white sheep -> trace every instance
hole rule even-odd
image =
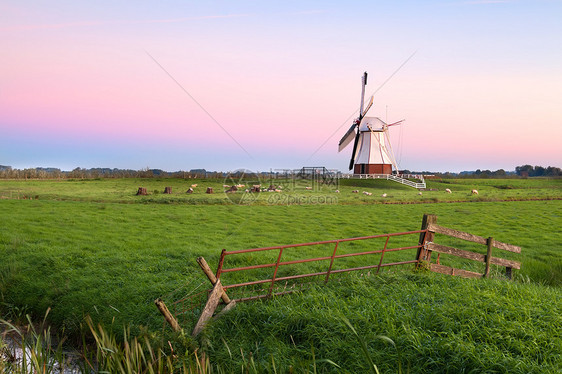
[[[453,192],[448,188],[446,188],[445,191],[450,194]]]
[[[357,193],[360,191],[356,190],[353,190],[352,193]]]
[[[478,195],[478,190],[474,189],[471,191],[471,194]]]
[[[417,193],[419,194],[417,195],[420,195],[421,197],[422,193],[421,191]]]
[[[306,190],[312,190],[312,187],[305,187]]]
[[[191,188],[196,188],[197,186],[197,184],[193,184],[192,183]]]
[[[336,193],[340,193],[340,191],[338,190],[333,191]]]
[[[387,196],[386,192],[385,194],[384,192],[381,196],[381,197],[386,198]]]

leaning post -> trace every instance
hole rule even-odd
[[[167,307],[163,301],[159,298],[154,301],[156,306],[158,309],[175,332],[181,331],[181,327],[179,325],[177,321],[169,311]]]

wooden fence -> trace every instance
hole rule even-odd
[[[426,231],[420,235],[420,247],[417,258],[419,267],[425,262],[431,271],[446,274],[467,277],[489,277],[491,264],[506,268],[506,275],[510,280],[512,277],[512,269],[520,269],[520,262],[505,259],[497,257],[492,257],[492,250],[495,248],[515,253],[521,253],[521,248],[513,245],[497,241],[490,237],[486,238],[468,233],[440,226],[436,224],[437,217],[434,215],[424,215],[422,223],[422,230]],[[438,244],[434,242],[436,233],[463,240],[487,246],[487,251],[486,255],[470,251],[458,249],[453,247]],[[480,262],[484,264],[484,272],[480,273],[446,266],[440,264],[440,254],[445,254]],[[431,258],[432,252],[437,252],[437,256],[436,263],[431,263]]]
[[[213,272],[203,257],[196,260],[214,288],[208,291],[207,302],[202,311],[193,331],[193,336],[197,335],[212,316],[221,302],[225,304],[222,312],[229,310],[235,306],[237,302],[269,297],[294,292],[284,289],[274,292],[274,285],[291,280],[299,280],[311,277],[321,277],[327,283],[331,274],[372,269],[378,273],[381,268],[409,264],[413,264],[417,267],[425,267],[434,272],[465,277],[490,277],[490,265],[505,267],[507,278],[512,279],[512,269],[520,269],[520,262],[491,256],[493,248],[521,254],[521,248],[513,245],[496,241],[492,237],[486,238],[437,225],[437,217],[433,215],[424,215],[421,230],[317,242],[293,244],[280,246],[230,251],[223,250],[219,262],[217,272]],[[257,252],[277,253],[276,261],[246,266],[226,268],[226,257]],[[293,248],[317,246],[320,245],[333,245],[331,253],[325,256],[288,261],[283,261],[283,253]],[[260,279],[227,285],[222,285],[221,276],[226,273],[245,272],[257,269],[271,269],[271,275],[265,279]],[[435,243],[435,233],[484,245],[488,248],[486,255]],[[449,267],[440,264],[440,254],[450,255],[483,263],[484,267],[483,273]],[[384,244],[381,248],[372,248],[366,251],[350,253],[338,253],[339,243],[374,240],[383,238]],[[278,272],[281,267],[304,263],[323,263],[327,263],[326,270],[278,277]],[[333,266],[338,259],[381,254],[378,263],[369,263],[368,259],[363,266],[337,269]],[[265,285],[264,292],[255,296],[230,299],[227,290],[243,287]],[[384,253],[409,250],[417,250],[416,257],[411,260],[383,263]],[[416,245],[389,247],[391,238],[420,234]],[[157,307],[174,330],[182,329],[161,299],[155,301]],[[433,251],[437,253],[436,263],[431,263]]]

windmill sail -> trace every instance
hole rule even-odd
[[[352,141],[356,135],[356,131],[355,130],[357,126],[355,123],[349,128],[347,132],[341,139],[338,146],[338,152],[341,152]]]

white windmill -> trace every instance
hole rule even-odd
[[[362,78],[362,88],[361,97],[360,114],[340,141],[338,151],[341,152],[354,139],[354,144],[349,166],[349,170],[353,170],[355,174],[392,174],[393,169],[398,172],[398,167],[395,160],[389,138],[388,128],[392,126],[401,124],[404,120],[399,121],[391,124],[387,124],[378,117],[365,117],[366,114],[373,104],[373,98],[372,96],[368,104],[364,109],[364,101],[365,87],[367,83],[367,73],[365,72]]]

